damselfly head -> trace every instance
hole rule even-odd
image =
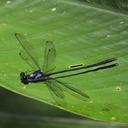
[[[23,84],[28,84],[29,83],[27,77],[27,75],[23,72],[21,72],[20,75],[20,79]]]

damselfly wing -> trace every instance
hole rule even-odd
[[[22,34],[18,33],[15,34],[15,35],[17,39],[22,47],[22,50],[21,48],[19,54],[22,59],[33,69],[31,70],[36,70],[34,71],[39,70],[40,70],[40,67],[38,63],[37,59],[35,55],[33,46],[32,46]]]
[[[45,49],[43,63],[43,69],[42,67],[43,72],[47,74],[53,71],[55,68],[56,53],[56,50],[54,45],[52,41],[47,41],[45,45]]]

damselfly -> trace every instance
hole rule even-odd
[[[56,57],[56,50],[54,45],[52,41],[47,41],[45,45],[44,60],[42,67],[42,69],[39,65],[37,61],[31,46],[24,36],[19,33],[14,34],[22,47],[22,49],[19,55],[20,55],[22,59],[23,59],[33,68],[34,72],[28,74],[24,72],[21,72],[20,75],[20,79],[22,83],[26,85],[30,83],[34,83],[43,82],[47,85],[48,89],[56,96],[62,99],[64,98],[63,88],[65,88],[87,99],[90,98],[88,95],[81,91],[82,90],[77,89],[69,84],[59,80],[59,78],[63,78],[67,77],[72,76],[83,74],[100,70],[114,67],[118,65],[117,63],[112,63],[117,59],[115,58],[107,59],[94,64],[88,65],[85,66],[85,65],[78,67],[65,70],[64,70],[53,72],[55,68],[55,65],[54,65]],[[60,75],[67,72],[72,74],[64,75]],[[71,73],[78,70],[80,72],[76,73]],[[60,76],[55,76],[58,75]],[[87,69],[89,70],[86,70]]]

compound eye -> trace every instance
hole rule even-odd
[[[27,79],[27,77],[24,72],[21,72],[20,75],[20,79],[23,80]]]
[[[21,82],[25,84],[28,84],[28,82],[26,74],[23,72],[21,72],[20,75]]]
[[[24,71],[23,73],[22,71],[20,74],[20,77],[24,77],[25,75]]]
[[[22,76],[26,74],[23,72],[20,73],[21,77]]]

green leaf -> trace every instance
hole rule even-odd
[[[76,0],[72,1],[64,0],[61,1],[57,0],[51,0],[43,1],[39,0],[35,1],[31,0],[17,1],[16,0],[8,1],[3,0],[0,4],[0,13],[1,17],[0,22],[0,70],[0,80],[1,86],[8,89],[12,91],[23,95],[46,103],[51,104],[63,109],[80,115],[98,120],[107,121],[113,121],[125,123],[128,122],[128,97],[127,93],[128,89],[127,84],[128,82],[127,78],[128,74],[127,70],[128,58],[128,37],[127,39],[128,31],[127,32],[128,24],[127,26],[128,19],[126,13],[118,13],[118,11],[113,12],[102,9],[92,7],[85,3]],[[102,60],[114,57],[117,57],[118,59],[119,66],[113,68],[86,74],[62,79],[61,80],[65,82],[69,83],[74,87],[84,92],[91,97],[91,101],[84,101],[71,95],[66,93],[65,101],[59,101],[60,104],[57,103],[49,92],[45,84],[42,83],[38,84],[31,84],[25,88],[21,83],[19,79],[19,73],[23,71],[30,71],[31,69],[19,56],[20,46],[14,35],[17,31],[26,35],[27,39],[31,42],[35,49],[38,61],[41,66],[43,62],[44,50],[43,48],[46,41],[49,40],[53,41],[56,47],[57,53],[56,67],[56,71],[64,69],[68,69],[69,65],[83,63],[86,65],[95,63]]]

